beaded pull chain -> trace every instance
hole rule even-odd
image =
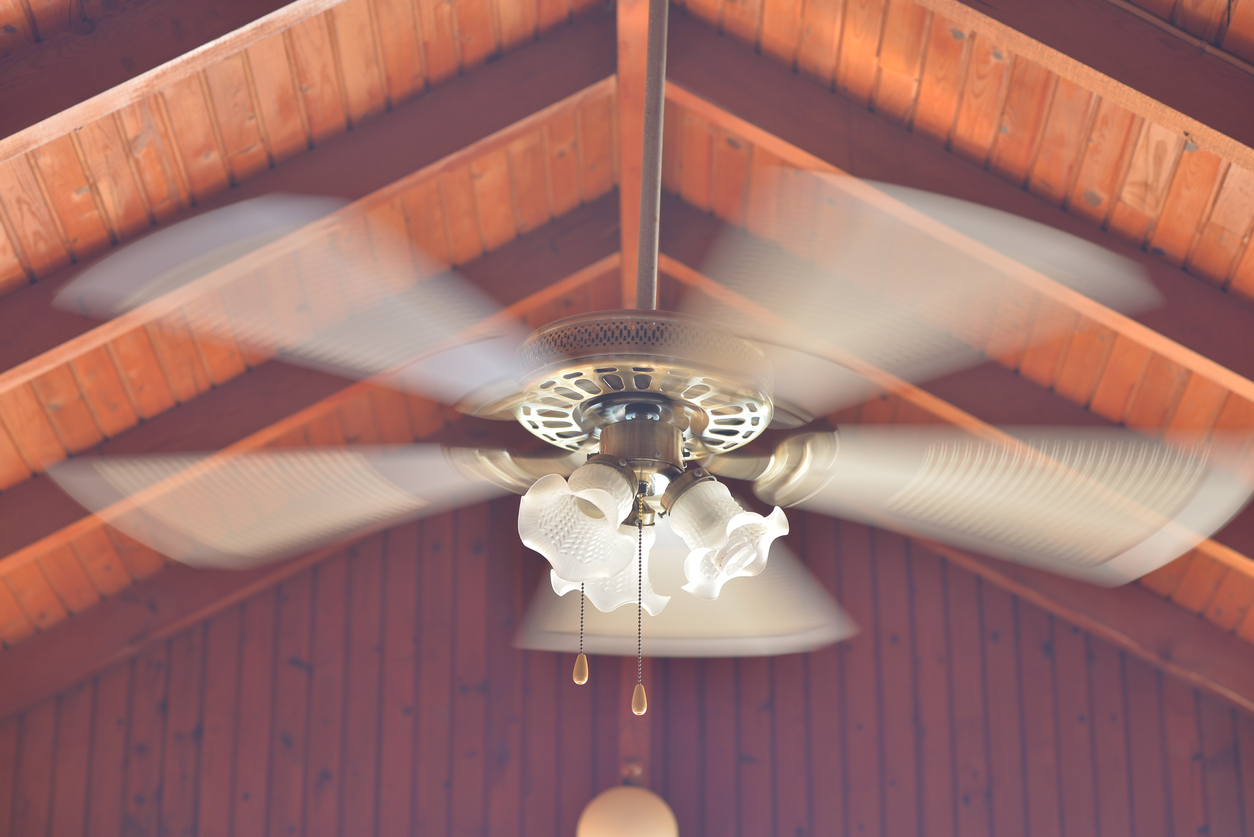
[[[632,705],[632,711],[637,716],[645,714],[647,710],[647,700],[645,690],[642,681],[642,589],[643,567],[643,530],[644,494],[642,490],[638,495],[637,523],[638,535],[638,586],[637,609],[637,683],[633,692]]]
[[[585,600],[585,585],[581,582],[580,614],[579,653],[576,660],[573,673],[573,679],[576,684],[581,685],[587,683],[589,670],[587,659],[584,653],[584,628],[585,620],[584,616]]]

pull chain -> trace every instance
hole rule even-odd
[[[637,609],[637,681],[632,700],[632,710],[635,715],[643,715],[647,710],[647,700],[645,690],[642,681],[642,590],[643,568],[643,532],[644,494],[642,490],[638,495],[637,523],[638,535],[638,586]]]
[[[580,589],[581,593],[580,602],[580,618],[579,651],[573,673],[573,679],[576,684],[582,685],[588,681],[588,666],[587,659],[584,653],[584,628],[585,620],[584,616],[585,600],[585,585],[581,582]]]

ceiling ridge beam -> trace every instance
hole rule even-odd
[[[1070,0],[1067,15],[1038,0],[1005,0],[996,4],[980,3],[978,10],[967,0],[913,0],[920,5],[989,37],[1017,54],[1129,110],[1190,138],[1203,148],[1254,172],[1254,108],[1233,107],[1233,102],[1254,102],[1254,67],[1232,55],[1210,47],[1177,30],[1178,36],[1164,39],[1162,34],[1175,28],[1160,21],[1156,24],[1110,0]]]
[[[272,0],[204,3],[200,0],[186,0],[171,8],[171,3],[143,3],[122,5],[97,18],[86,32],[67,32],[33,45],[0,62],[0,96],[7,104],[0,118],[0,163],[19,155],[156,92],[256,42],[338,5],[345,0],[297,0],[283,5]],[[53,85],[46,81],[51,72],[57,76]]]

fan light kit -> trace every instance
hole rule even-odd
[[[1161,302],[1136,265],[1054,229],[952,199],[826,173],[777,170],[772,239],[729,231],[702,265],[705,291],[686,296],[682,312],[656,311],[666,0],[650,0],[636,309],[595,312],[558,321],[532,332],[453,271],[418,254],[409,239],[360,223],[361,206],[338,209],[328,200],[274,195],[220,209],[161,230],[98,261],[58,295],[57,304],[86,314],[131,316],[156,328],[171,313],[203,341],[223,340],[272,356],[411,392],[481,417],[514,421],[547,444],[550,456],[429,444],[228,450],[202,455],[75,458],[48,469],[59,485],[112,526],[175,560],[204,567],[246,568],[509,492],[522,494],[517,525],[522,542],[548,559],[551,576],[518,635],[521,646],[579,651],[572,678],[588,682],[587,648],[638,657],[633,712],[644,714],[642,617],[657,616],[659,653],[696,656],[795,653],[848,637],[854,627],[797,560],[784,557],[752,584],[736,580],[764,573],[773,542],[789,531],[784,506],[856,520],[1107,585],[1129,582],[1186,552],[1237,514],[1251,495],[1250,451],[1243,435],[1176,434],[1157,440],[1120,428],[995,428],[984,425],[803,426],[882,391],[910,395],[915,384],[1004,355],[1028,328],[1034,341],[1055,339],[1048,316],[1031,325],[999,326],[1001,312],[1066,305],[1082,294],[1114,318]],[[722,480],[743,480],[771,512],[745,509]],[[573,592],[579,592],[579,645],[555,620],[574,620]],[[802,431],[767,446],[761,434],[771,428]],[[614,612],[634,604],[634,625]],[[678,591],[685,603],[659,616]]]
[[[618,312],[562,320],[538,331],[523,344],[520,356],[532,366],[521,402],[513,411],[521,425],[550,443],[578,451],[592,445],[595,451],[565,479],[555,473],[541,477],[527,489],[520,506],[519,532],[524,544],[545,556],[553,566],[553,587],[560,593],[591,582],[593,603],[603,611],[625,604],[631,581],[647,562],[653,534],[642,534],[664,514],[692,551],[685,564],[689,593],[713,600],[727,579],[757,574],[764,566],[771,541],[787,532],[787,521],[779,508],[766,517],[743,509],[708,469],[687,466],[693,460],[737,449],[760,435],[772,421],[769,366],[756,346],[696,319],[666,313]],[[653,616],[665,605],[636,592],[640,605]]]

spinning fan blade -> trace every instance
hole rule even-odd
[[[232,205],[163,229],[94,264],[57,296],[58,306],[99,316],[116,316],[140,307],[141,321],[170,319],[185,324],[204,339],[231,341],[259,352],[355,378],[387,374],[386,384],[471,409],[514,390],[514,351],[526,331],[497,304],[457,274],[419,253],[404,233],[364,216],[338,214],[335,219],[311,224],[338,204],[327,199],[292,196],[269,196]]]
[[[768,467],[730,458],[727,470],[712,462],[711,470],[755,478],[755,492],[767,502],[790,505],[897,530],[1106,585],[1128,582],[1174,559],[1223,526],[1249,501],[1253,484],[1248,453],[1242,456],[1238,440],[1200,437],[1159,442],[1121,429],[1012,428],[1004,438],[977,438],[957,428],[851,427],[832,434],[807,434],[787,439],[778,447]]]
[[[243,570],[339,540],[352,534],[381,529],[409,519],[472,504],[507,492],[491,482],[477,480],[453,462],[439,444],[387,447],[284,449],[217,455],[166,455],[72,459],[50,468],[49,474],[75,500],[127,535],[169,557],[194,566]]]
[[[1125,314],[1153,306],[1160,300],[1138,265],[1057,230],[1001,212],[913,190],[869,184],[850,177],[779,168],[764,178],[763,199],[748,211],[763,238],[740,231],[726,233],[715,246],[702,271],[722,288],[690,304],[691,310],[765,344],[769,351],[798,350],[844,365],[882,387],[896,381],[920,382],[978,363],[1024,339],[1022,331],[999,326],[998,320],[1027,322],[1033,342],[1051,338],[1047,317],[1031,326],[1033,308],[1048,301],[1073,300],[1077,292]],[[839,373],[816,361],[807,370],[776,361],[775,367],[793,373],[778,380],[776,395],[820,414],[862,400],[867,386],[843,380]]]

